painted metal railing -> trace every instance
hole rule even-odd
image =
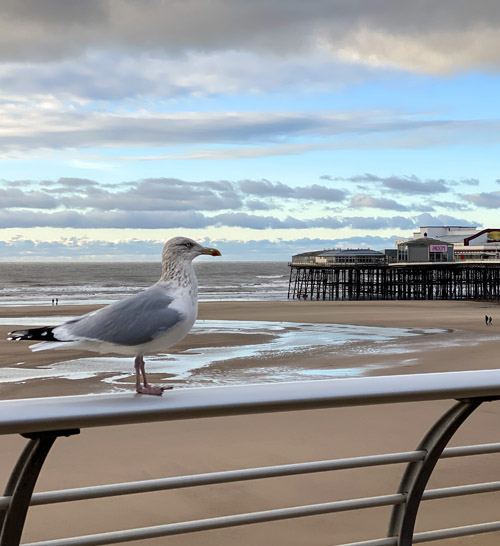
[[[468,416],[484,402],[500,400],[500,370],[424,374],[196,389],[180,389],[162,397],[150,397],[128,394],[83,396],[0,401],[0,434],[21,434],[29,440],[13,470],[0,503],[0,546],[19,546],[29,506],[224,483],[337,470],[407,463],[398,491],[392,494],[226,516],[32,543],[28,546],[95,546],[280,520],[384,506],[393,506],[387,537],[343,546],[404,546],[433,540],[478,534],[500,530],[500,521],[415,533],[414,526],[421,501],[496,491],[500,491],[500,481],[426,490],[426,485],[438,459],[500,452],[500,443],[446,448],[449,440]],[[52,445],[58,437],[75,435],[85,428],[137,423],[276,412],[448,399],[457,401],[429,430],[415,451],[238,470],[44,492],[33,493],[36,480]]]

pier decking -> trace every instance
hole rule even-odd
[[[364,300],[368,299],[409,300],[457,299],[468,300],[500,300],[500,261],[489,261],[396,263],[388,264],[330,264],[326,265],[289,263],[290,270],[288,298],[324,300]]]

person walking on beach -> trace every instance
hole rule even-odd
[[[488,315],[485,315],[485,324],[488,325],[489,323],[489,319]]]
[[[491,327],[492,323],[492,316],[490,316],[488,320],[488,325],[490,325]]]

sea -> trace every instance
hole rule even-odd
[[[161,264],[154,262],[69,263],[0,263],[0,306],[41,305],[49,305],[57,298],[59,305],[88,304],[106,304],[129,295],[134,294],[152,285],[159,279],[161,272]],[[199,288],[199,301],[230,300],[250,301],[255,300],[278,301],[287,299],[288,291],[289,269],[287,262],[257,262],[200,261],[194,262]]]

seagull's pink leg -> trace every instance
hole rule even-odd
[[[135,359],[134,364],[136,379],[136,392],[140,394],[141,387],[141,381],[140,362],[141,358],[142,357],[138,356]]]
[[[136,392],[141,394],[145,394],[156,395],[161,396],[164,390],[173,388],[171,386],[166,388],[160,387],[150,386],[147,380],[145,369],[145,365],[144,360],[142,354],[136,357],[134,366],[136,371]],[[141,374],[143,379],[143,386],[141,386]]]

